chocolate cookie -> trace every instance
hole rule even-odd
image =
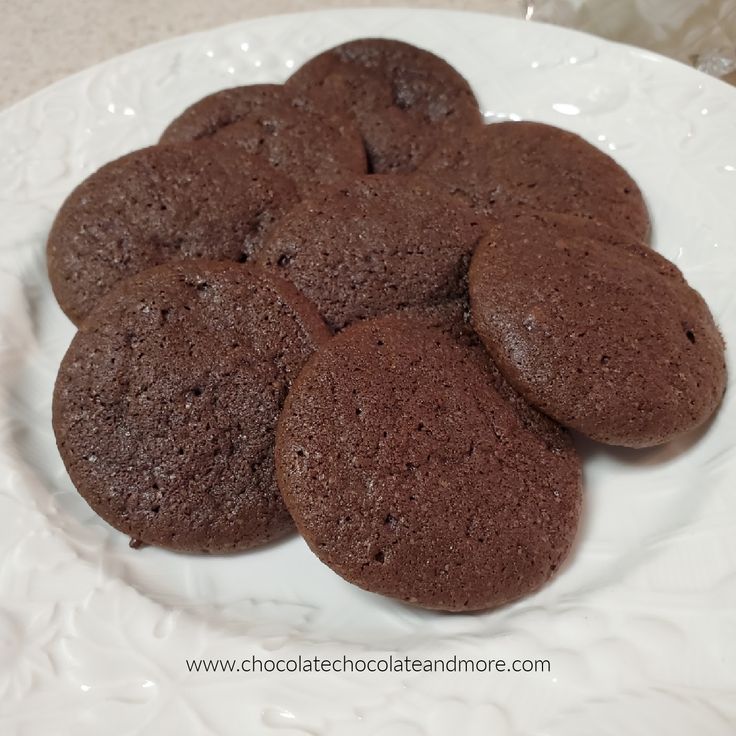
[[[533,407],[510,385],[485,349],[479,336],[472,328],[469,302],[465,296],[461,298],[435,304],[406,308],[397,312],[402,316],[421,322],[424,326],[439,330],[476,354],[476,359],[483,365],[488,380],[503,399],[511,405],[524,425],[543,439],[551,450],[573,453],[572,441],[569,432],[553,420]]]
[[[570,216],[540,213],[524,214],[498,222],[477,248],[470,267],[469,284],[473,325],[500,369],[524,398],[557,421],[604,443],[635,447],[658,445],[704,422],[717,408],[725,389],[726,375],[723,341],[705,302],[687,283],[677,267],[633,238],[611,247],[610,230],[601,224],[599,237],[591,224]]]
[[[334,185],[342,181],[366,173],[367,169],[365,150],[359,132],[351,123],[334,118],[330,119],[297,111],[292,108],[285,108],[281,116],[277,113],[250,120],[244,120],[221,129],[211,140],[218,143],[238,146],[264,160],[294,181],[302,197],[308,196],[326,185]]]
[[[224,552],[251,548],[282,536],[293,527],[275,484],[273,449],[275,424],[286,392],[305,360],[329,334],[311,305],[285,282],[252,266],[194,260],[158,266],[123,282],[101,299],[81,326],[61,364],[54,391],[53,422],[59,450],[74,485],[96,513],[119,530],[142,542],[183,551]]]
[[[403,306],[440,301],[463,294],[465,274],[472,250],[484,231],[483,220],[462,203],[434,188],[429,182],[416,178],[373,175],[356,179],[342,187],[327,191],[321,196],[301,203],[284,218],[256,255],[257,262],[274,269],[287,278],[314,303],[327,322],[335,329],[341,329],[354,321],[392,311]]]
[[[469,128],[481,127],[482,121],[476,98],[466,80],[444,60],[427,51],[399,41],[382,39],[360,39],[343,44],[320,54],[303,65],[285,84],[286,89],[304,107],[321,111],[341,111],[354,115],[364,139],[372,172],[378,173],[408,172],[414,170],[442,138],[455,136]]]
[[[49,276],[57,300],[71,320],[78,324],[103,295],[121,279],[167,261],[189,258],[242,261],[247,259],[273,225],[298,199],[296,188],[289,179],[240,149],[230,149],[207,141],[146,148],[124,156],[104,166],[81,183],[67,198],[56,217],[48,240],[47,253]]]
[[[169,124],[160,137],[160,143],[184,142],[210,137],[222,128],[244,119],[248,119],[289,103],[283,92],[283,86],[276,84],[256,84],[225,89],[218,91],[203,98],[191,105]]]
[[[495,390],[479,353],[421,320],[391,315],[351,326],[309,360],[287,397],[277,428],[276,461],[279,488],[299,530],[318,557],[347,580],[363,588],[427,608],[456,611],[485,609],[509,602],[537,589],[553,575],[570,550],[578,524],[581,502],[581,465],[571,445],[556,449],[522,422],[516,410]]]
[[[485,126],[449,140],[443,139],[422,167],[422,172],[435,176],[450,192],[461,196],[476,209],[502,217],[505,210],[518,207],[569,214],[600,221],[618,229],[625,230],[640,240],[647,241],[650,231],[650,221],[646,205],[637,184],[618,163],[577,135],[549,125],[531,122],[502,122]]]
[[[303,196],[323,184],[335,183],[348,176],[365,173],[367,169],[366,155],[361,136],[354,122],[345,116],[324,116],[298,109],[286,98],[280,85],[255,85],[224,90],[209,96],[191,106],[167,128],[160,142],[186,141],[212,137],[217,142],[238,145],[277,168],[294,181]]]

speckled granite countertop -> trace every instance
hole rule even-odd
[[[258,16],[318,9],[383,5],[388,6],[434,7],[491,12],[520,17],[529,14],[536,20],[548,20],[653,49],[690,63],[698,53],[713,51],[732,59],[736,45],[736,0],[624,0],[614,3],[604,0],[408,0],[376,2],[369,0],[181,0],[65,0],[3,0],[3,21],[0,27],[0,109],[59,79],[117,54],[167,38]]]

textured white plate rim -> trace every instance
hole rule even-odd
[[[236,21],[221,26],[185,34],[144,45],[111,57],[55,81],[1,109],[0,115],[32,101],[62,86],[87,76],[92,72],[103,69],[109,65],[115,65],[141,53],[159,50],[188,41],[206,37],[210,34],[240,28],[245,24],[287,21],[303,21],[322,15],[333,17],[344,16],[349,20],[352,15],[361,16],[374,15],[384,17],[393,14],[420,13],[439,17],[445,15],[452,17],[463,16],[470,18],[496,19],[500,22],[549,27],[570,35],[587,38],[637,54],[652,60],[680,67],[682,71],[721,86],[730,93],[734,91],[733,86],[722,80],[702,72],[680,61],[641,47],[596,36],[587,32],[562,26],[546,21],[529,21],[519,17],[495,13],[485,13],[468,10],[448,10],[435,8],[407,7],[362,8],[352,7],[267,15],[243,21]]]
[[[702,438],[685,453],[655,453],[634,458],[628,453],[605,452],[592,463],[596,512],[609,508],[604,480],[613,470],[620,482],[648,486],[644,502],[625,488],[614,489],[640,505],[643,526],[630,536],[643,553],[615,547],[598,512],[586,521],[585,548],[558,582],[525,603],[491,614],[450,618],[406,610],[351,589],[309,561],[305,569],[353,622],[329,616],[303,599],[220,600],[217,585],[210,591],[217,605],[205,606],[202,576],[178,582],[195,586],[192,606],[179,606],[183,588],[156,596],[157,577],[146,578],[137,559],[93,519],[88,525],[68,489],[49,492],[39,473],[54,465],[51,489],[62,485],[47,424],[38,432],[34,422],[44,420],[48,397],[36,396],[41,380],[46,391],[59,351],[71,333],[48,298],[39,240],[59,200],[85,168],[27,186],[28,203],[0,179],[0,208],[9,224],[8,253],[0,240],[2,409],[0,413],[0,550],[6,555],[0,566],[0,649],[19,665],[12,671],[0,670],[0,715],[6,703],[31,708],[10,722],[20,732],[39,733],[38,723],[52,724],[52,712],[66,725],[57,732],[92,733],[125,702],[136,705],[121,716],[121,733],[137,733],[142,721],[164,734],[197,723],[203,732],[231,733],[234,713],[259,734],[290,727],[293,733],[439,734],[458,726],[468,733],[588,733],[592,724],[602,733],[601,718],[618,734],[622,724],[649,732],[665,718],[671,733],[727,733],[736,712],[725,696],[736,687],[732,672],[719,668],[736,656],[733,644],[713,650],[733,632],[719,614],[735,602],[733,502],[723,491],[734,462],[729,447],[715,441],[734,426],[731,400]],[[590,119],[603,121],[625,141],[625,115],[639,116],[641,104],[630,106],[606,55],[662,68],[661,81],[674,80],[662,104],[684,118],[682,130],[670,125],[673,142],[701,112],[687,108],[689,97],[707,101],[716,132],[730,131],[736,92],[725,84],[656,54],[563,29],[477,13],[392,8],[309,12],[248,21],[169,40],[124,54],[63,80],[0,112],[0,141],[7,123],[39,115],[39,160],[42,174],[54,173],[55,139],[44,138],[44,101],[68,90],[72,102],[82,87],[96,95],[127,64],[235,35],[287,27],[295,36],[309,25],[335,24],[323,39],[305,44],[316,51],[379,26],[376,35],[412,36],[405,23],[437,21],[459,27],[548,39],[555,53],[596,52],[578,65],[594,94],[610,97],[626,114],[595,105],[568,122],[585,127]],[[492,693],[481,679],[397,678],[369,682],[374,696],[364,693],[366,678],[248,678],[249,697],[238,701],[242,679],[213,674],[207,698],[181,672],[181,649],[189,656],[233,656],[239,653],[312,651],[481,652],[498,656],[549,656],[557,668],[551,677],[497,681]],[[669,251],[719,309],[724,328],[733,335],[733,302],[721,293],[735,261],[711,250],[694,258],[674,247]],[[736,164],[734,145],[716,135],[717,152],[695,125],[696,149],[684,148],[683,166],[693,175],[695,161]],[[655,185],[652,202],[659,233],[673,242],[686,221],[668,224],[685,201],[668,202]],[[724,207],[704,201],[702,219],[725,244],[734,243],[734,229],[717,220]],[[667,485],[674,474],[709,485],[701,496],[674,493]],[[282,572],[300,550],[296,539],[252,559],[280,559]],[[648,168],[632,159],[626,163],[646,178]],[[723,176],[723,185],[732,201],[733,177]],[[24,222],[31,212],[41,220],[34,230]],[[541,705],[534,714],[526,707],[529,696]],[[616,703],[625,703],[631,717],[620,717]],[[559,76],[578,73],[563,61]],[[682,575],[682,565],[709,569]],[[336,713],[327,718],[320,709],[329,702]],[[67,700],[82,711],[78,717],[63,705]],[[719,192],[710,184],[705,193],[718,200]],[[8,507],[16,510],[16,525],[9,520]],[[688,90],[681,100],[675,89],[681,85]],[[153,566],[164,559],[152,550]],[[663,515],[662,502],[676,502]]]

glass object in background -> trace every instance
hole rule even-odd
[[[622,0],[615,2],[608,0],[528,0],[522,3],[522,11],[528,20],[544,21],[574,28],[614,40],[649,49],[693,65],[705,72],[736,83],[736,0]]]

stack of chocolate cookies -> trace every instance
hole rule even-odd
[[[650,222],[644,199],[633,179],[611,158],[572,133],[533,121],[485,124],[472,89],[457,71],[432,53],[395,40],[361,39],[330,49],[306,63],[283,85],[256,85],[224,90],[193,104],[166,128],[159,143],[111,162],[82,182],[62,204],[48,239],[48,273],[60,306],[79,329],[61,364],[54,392],[53,423],[60,454],[78,491],[101,517],[139,543],[192,552],[224,553],[253,548],[298,530],[314,553],[345,579],[368,590],[428,608],[457,611],[495,608],[536,590],[558,571],[576,539],[582,500],[582,469],[570,429],[607,444],[641,448],[663,443],[704,423],[717,409],[727,383],[723,340],[704,301],[674,265],[649,248]]]

